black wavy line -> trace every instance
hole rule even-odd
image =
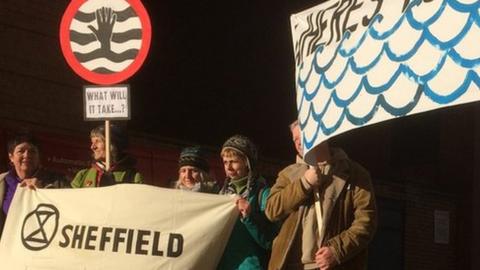
[[[137,49],[130,49],[119,54],[116,53],[111,51],[106,52],[102,49],[98,49],[88,53],[83,54],[85,53],[74,52],[74,54],[78,61],[82,63],[90,61],[96,59],[104,57],[111,61],[116,63],[120,63],[126,60],[135,59],[135,58],[138,54],[139,50]]]
[[[125,32],[117,33],[118,32],[113,33],[112,40],[114,42],[119,43],[123,43],[130,40],[135,39],[142,39],[142,33],[141,29],[132,29]]]
[[[94,34],[93,33],[89,34],[80,33],[74,30],[70,30],[70,39],[71,41],[81,45],[85,45],[95,41],[97,40]]]
[[[120,43],[120,44],[134,39],[141,40],[142,36],[142,31],[139,29],[133,29],[125,32],[115,33],[113,33],[112,38],[112,42]],[[92,33],[90,34],[80,33],[74,30],[70,30],[70,40],[80,45],[86,45],[97,40],[94,34]]]
[[[111,74],[116,72],[114,71],[112,71],[104,67],[101,67],[97,68],[91,71],[93,72],[103,74]]]
[[[93,13],[86,13],[79,11],[78,10],[74,17],[74,19],[83,23],[89,23],[95,20],[96,19],[94,11]]]
[[[122,11],[116,12],[117,16],[117,20],[118,22],[122,22],[127,20],[130,18],[134,17],[138,17],[138,16],[135,12],[131,7],[128,7],[128,8]]]
[[[124,10],[118,12],[114,11],[114,12],[117,16],[116,22],[122,22],[127,20],[130,18],[134,17],[138,17],[132,7],[129,7]],[[96,20],[95,13],[96,12],[89,13],[85,13],[81,11],[78,11],[75,15],[74,19],[75,19],[83,23],[90,23]]]

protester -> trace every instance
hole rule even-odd
[[[375,199],[369,173],[357,163],[349,159],[343,150],[329,147],[327,142],[321,144],[315,153],[319,165],[311,168],[301,159],[303,155],[298,122],[294,122],[290,127],[298,154],[296,163],[289,166],[280,172],[268,199],[265,213],[271,221],[284,221],[280,231],[273,244],[272,253],[268,269],[286,269],[290,270],[305,269],[367,269],[367,247],[376,229],[376,210]],[[319,189],[323,223],[323,227],[320,231],[317,224],[314,202],[314,188]]]
[[[125,152],[128,145],[128,137],[124,130],[117,126],[110,124],[110,142],[111,164],[109,170],[106,170],[105,162],[106,158],[106,151],[105,126],[101,125],[93,129],[90,133],[92,156],[93,160],[91,168],[80,170],[71,182],[73,188],[110,186],[119,183],[143,183],[143,177],[135,168],[136,160]]]
[[[33,136],[27,132],[17,133],[7,144],[7,148],[8,156],[10,161],[11,169],[7,172],[0,174],[0,205],[2,209],[0,216],[0,236],[3,229],[5,218],[9,211],[12,200],[18,186],[23,187],[27,187],[31,189],[42,188],[61,188],[69,186],[65,176],[47,170],[41,167],[40,162],[40,158],[39,145]]]
[[[184,148],[180,154],[179,161],[179,173],[178,180],[174,184],[173,188],[197,192],[212,193],[218,193],[219,189],[217,184],[209,174],[209,164],[207,160],[205,151],[201,147],[196,146]]]
[[[225,172],[227,178],[219,194],[234,194],[238,196],[236,202],[240,215],[234,227],[218,267],[218,269],[224,270],[247,269],[265,269],[268,262],[269,253],[273,239],[276,234],[276,226],[268,221],[264,213],[266,201],[270,190],[266,183],[265,179],[259,175],[257,168],[257,150],[254,144],[246,137],[239,135],[235,135],[227,140],[224,144],[221,151],[221,156],[223,160]]]

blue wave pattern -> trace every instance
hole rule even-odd
[[[382,29],[381,25],[383,17],[378,13],[354,44],[349,43],[351,36],[347,31],[333,53],[329,54],[330,58],[325,60],[326,47],[320,46],[304,61],[297,66],[296,78],[297,86],[297,103],[300,124],[303,131],[303,143],[308,157],[309,150],[328,138],[351,129],[401,116],[477,100],[480,100],[480,93],[467,100],[461,98],[468,91],[478,92],[480,84],[479,72],[480,68],[480,46],[472,51],[472,42],[478,43],[480,36],[480,1],[465,3],[458,0],[437,0],[435,5],[431,6],[428,18],[419,18],[414,11],[425,3],[413,1],[390,29]],[[456,31],[447,36],[436,30],[451,19],[452,13],[455,17]],[[403,39],[400,43],[397,35],[403,31],[410,33],[408,40]],[[446,75],[450,82],[444,83]]]

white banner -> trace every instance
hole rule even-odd
[[[302,131],[305,160],[310,163],[314,162],[313,149],[328,138],[356,128],[395,118],[449,106],[480,100],[480,48],[478,44],[480,37],[480,0],[415,0],[393,1],[367,0],[331,0],[292,16],[291,21],[296,68],[296,81],[298,117]]]
[[[121,184],[112,187],[84,189],[59,189],[30,191],[22,188],[17,189],[7,220],[0,244],[0,260],[2,269],[15,270],[94,270],[107,269],[126,270],[139,269],[143,270],[158,269],[215,269],[223,251],[238,215],[232,197],[160,188],[145,185]]]

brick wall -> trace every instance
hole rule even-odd
[[[80,80],[67,65],[62,55],[58,37],[59,28],[61,17],[69,1],[25,0],[1,0],[0,5],[0,65],[0,118],[7,119],[19,120],[51,127],[59,127],[77,130],[85,129],[87,124],[83,122],[82,115],[81,88],[82,84]]]
[[[410,184],[402,185],[383,183],[377,183],[375,189],[377,197],[389,198],[404,202],[403,221],[403,245],[400,247],[403,252],[403,269],[433,269],[437,270],[448,269],[458,269],[456,257],[458,253],[456,240],[457,241],[458,233],[456,224],[457,222],[457,199],[451,195],[446,193],[432,191],[416,186]],[[434,214],[435,210],[446,211],[449,216],[449,240],[448,244],[442,243],[435,243],[434,231],[435,225]],[[379,223],[386,222],[379,219]],[[381,208],[382,204],[377,206]]]
[[[456,208],[455,199],[446,194],[427,191],[412,187],[407,187],[406,194],[405,243],[405,269],[434,269],[438,270],[447,269],[457,269],[455,266],[456,245],[455,240],[456,232],[455,228],[456,214]],[[448,244],[434,242],[434,210],[448,211],[449,215],[449,240]]]

